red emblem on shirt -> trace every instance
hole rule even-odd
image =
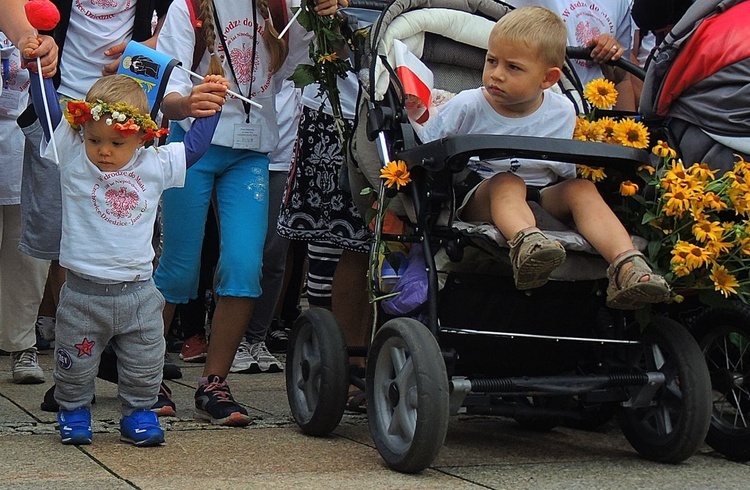
[[[95,344],[95,341],[89,341],[85,336],[81,344],[74,344],[78,351],[77,357],[81,357],[85,355],[92,356],[92,349]]]

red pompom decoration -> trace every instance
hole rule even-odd
[[[47,31],[51,30],[56,26],[60,19],[60,14],[56,6],[50,0],[31,0],[24,5],[27,18],[33,27],[41,31]]]

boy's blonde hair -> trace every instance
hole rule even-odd
[[[496,23],[491,32],[490,39],[498,37],[504,41],[516,44],[523,44],[537,51],[537,56],[550,67],[562,68],[565,58],[565,52],[567,44],[567,30],[564,22],[558,15],[548,9],[537,6],[527,6],[512,10],[505,15]]]
[[[136,80],[128,76],[120,74],[116,74],[103,77],[97,80],[91,87],[87,93],[85,101],[94,104],[99,101],[112,105],[120,103],[126,103],[143,115],[149,115],[149,104],[145,91]]]

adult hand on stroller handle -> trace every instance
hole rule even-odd
[[[645,70],[632,62],[624,58],[621,58],[615,61],[608,61],[606,64],[620,68],[642,80],[644,79],[646,74]],[[577,59],[590,60],[592,48],[584,46],[568,46],[566,49],[566,54],[569,59]]]

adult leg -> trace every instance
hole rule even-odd
[[[344,249],[342,253],[333,278],[332,301],[332,311],[337,320],[343,328],[346,342],[348,346],[368,346],[369,340],[372,308],[369,302],[366,281],[368,266],[368,254]]]
[[[35,325],[38,305],[41,300],[49,266],[49,261],[34,258],[20,252],[18,247],[21,230],[21,214],[20,205],[2,205],[0,209],[0,349],[7,351],[12,353],[12,371],[13,381],[17,383],[44,383],[44,375],[37,359]]]

